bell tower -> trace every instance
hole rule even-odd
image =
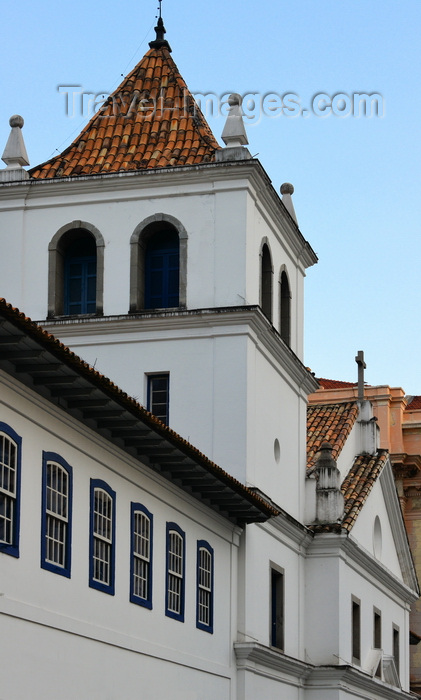
[[[219,145],[174,63],[160,12],[151,48],[66,150],[28,171],[21,169],[23,139],[16,147],[15,160],[24,176],[11,182],[0,171],[0,229],[2,294],[148,408],[236,478],[270,497],[298,518],[302,512],[305,456],[306,397],[317,385],[303,363],[303,293],[305,270],[318,260],[299,230],[292,201],[293,186],[284,183],[279,196],[260,162],[249,154],[239,95],[230,95],[228,116],[222,134],[225,147]]]

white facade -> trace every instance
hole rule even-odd
[[[418,593],[389,464],[375,483],[349,535],[335,522],[327,533],[314,528],[316,496],[313,480],[306,480],[306,398],[317,383],[302,363],[303,335],[303,290],[305,269],[317,259],[277,195],[258,160],[220,160],[216,163],[94,176],[0,182],[0,273],[2,296],[38,321],[92,366],[145,406],[148,402],[148,376],[165,373],[169,378],[169,426],[181,436],[161,453],[147,447],[136,455],[118,441],[131,420],[131,403],[124,423],[113,427],[99,404],[94,427],[92,404],[68,400],[64,389],[55,394],[52,372],[65,373],[70,357],[42,370],[33,359],[52,352],[41,338],[39,355],[25,347],[25,322],[7,312],[19,330],[16,355],[9,339],[0,342],[0,420],[22,438],[21,515],[19,558],[0,551],[2,648],[4,700],[55,698],[60,687],[63,699],[136,697],[199,700],[340,700],[355,698],[409,698],[409,606]],[[40,567],[43,452],[59,455],[73,468],[72,568],[70,577]],[[143,278],[141,236],[146,227],[163,223],[176,231],[179,239],[180,306],[143,309],[137,287]],[[96,314],[65,315],[57,299],[63,296],[59,242],[66,231],[86,230],[96,243]],[[182,459],[171,473],[172,450],[191,450],[183,439],[195,445],[207,457],[240,482],[230,490],[254,489],[243,498],[262,499],[262,518],[235,522],[222,511],[227,477],[221,476],[215,497],[221,513],[216,513],[203,485],[199,499],[190,494]],[[115,592],[90,587],[90,480],[106,484],[115,496]],[[130,603],[130,503],[142,504],[154,517],[153,609]],[[166,523],[175,523],[185,535],[185,619],[166,616]],[[214,555],[214,616],[212,632],[196,627],[197,543],[205,541]],[[337,463],[343,481],[357,454],[375,449],[357,422]],[[384,672],[374,678],[373,610],[381,615]],[[359,657],[354,659],[355,625],[352,602],[360,606]],[[282,306],[281,280],[289,280],[286,309]],[[288,315],[290,335],[286,339],[281,314]],[[399,632],[399,668],[394,670],[397,636]],[[165,427],[155,427],[160,442]],[[272,289],[268,308],[267,280]]]

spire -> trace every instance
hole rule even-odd
[[[243,120],[242,103],[242,98],[239,94],[235,93],[228,98],[229,110],[224,128],[222,134],[222,139],[226,145],[226,148],[220,150],[216,155],[216,161],[222,161],[243,160],[251,158],[251,154],[245,146],[248,142],[245,128]]]
[[[216,151],[221,149],[181,75],[169,51],[165,48],[151,48],[137,65],[105,102],[69,147],[46,162],[30,169],[30,177],[38,179],[81,176],[143,170],[155,168],[195,165],[214,161]]]
[[[156,39],[149,43],[150,49],[156,49],[164,47],[168,49],[171,53],[171,48],[168,42],[163,38],[166,32],[163,21],[162,17],[161,6],[162,0],[159,0],[159,6],[158,8],[159,12],[157,25],[155,28],[156,35]]]
[[[19,115],[13,115],[9,121],[11,128],[11,132],[1,159],[6,163],[7,167],[0,171],[0,181],[16,181],[26,179],[30,176],[21,166],[29,165],[29,161],[24,141],[21,130],[24,124],[23,118]]]

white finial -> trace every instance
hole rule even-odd
[[[24,124],[24,119],[19,115],[14,115],[9,119],[9,123],[12,128],[1,159],[6,163],[7,167],[0,171],[0,181],[9,181],[20,180],[29,178],[29,174],[24,170],[22,166],[29,165],[29,161],[24,141],[21,130]]]
[[[245,127],[243,121],[243,114],[241,106],[242,100],[241,95],[234,93],[228,98],[229,110],[224,128],[222,134],[222,139],[227,147],[216,151],[215,156],[216,161],[225,161],[246,160],[251,158],[251,154],[245,146],[248,142]]]
[[[234,92],[228,99],[228,103],[230,107],[224,129],[222,135],[222,139],[227,147],[235,147],[247,145],[248,141],[243,120],[243,113],[241,107],[242,99],[240,95]]]
[[[294,186],[290,183],[283,183],[281,186],[280,191],[282,195],[282,201],[287,210],[295,222],[298,224],[292,199],[291,195],[294,193]]]

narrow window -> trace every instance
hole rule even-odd
[[[64,312],[67,315],[86,314],[92,314],[96,312],[96,285],[97,269],[96,250],[95,239],[86,231],[84,236],[75,240],[66,247],[64,259]]]
[[[379,610],[374,609],[373,616],[373,649],[382,649],[381,642],[381,614]],[[378,665],[375,673],[376,677],[381,678],[381,660]]]
[[[148,410],[152,413],[164,423],[168,425],[169,419],[169,373],[164,374],[148,375],[148,385],[147,406]]]
[[[213,549],[207,542],[200,540],[197,544],[197,604],[196,625],[198,628],[208,632],[213,633]]]
[[[177,232],[173,228],[155,233],[147,242],[145,258],[145,309],[179,307],[179,271],[180,267],[179,254],[179,240]]]
[[[152,553],[153,531],[153,516],[144,506],[132,503],[131,510],[131,550],[132,554],[131,563],[131,579],[130,598],[131,602],[141,605],[152,610]]]
[[[352,659],[354,664],[360,664],[361,659],[360,640],[361,635],[360,626],[360,603],[356,600],[352,599]]]
[[[271,322],[272,319],[272,264],[271,257],[268,245],[264,243],[261,254],[261,307],[263,312]]]
[[[98,480],[91,480],[91,510],[90,533],[90,586],[114,596],[114,587],[115,537],[115,493],[105,482]]]
[[[71,525],[72,503],[72,469],[68,463],[57,454],[43,451],[42,519],[41,536],[41,567],[64,576],[71,577]]]
[[[381,616],[380,611],[374,610],[373,619],[373,647],[376,649],[381,649]]]
[[[284,574],[274,569],[271,569],[271,645],[282,650],[284,649]]]
[[[280,293],[280,334],[283,341],[289,346],[291,341],[291,297],[288,277],[285,271],[281,272]]]
[[[167,553],[166,572],[166,615],[180,621],[184,622],[184,598],[185,576],[185,556],[184,552],[185,542],[185,533],[174,523],[167,523],[167,542],[166,549]]]
[[[19,558],[20,485],[21,445],[21,439],[7,424],[0,422],[0,551]]]
[[[399,628],[395,625],[393,625],[393,656],[397,674],[400,679],[400,647],[399,632]]]

